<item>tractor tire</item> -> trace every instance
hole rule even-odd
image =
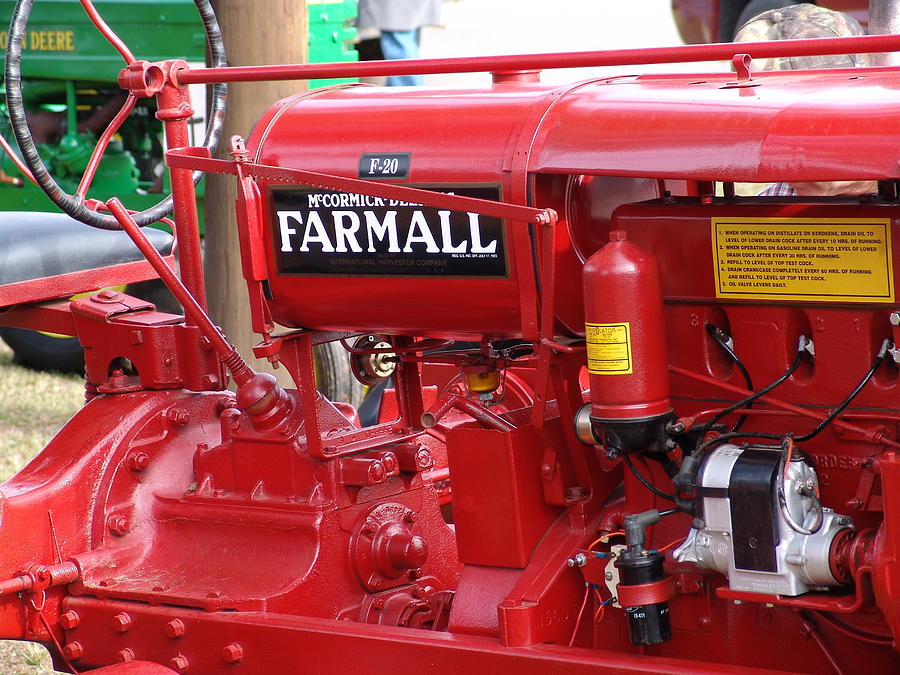
[[[37,370],[54,371],[70,373],[84,373],[84,355],[83,350],[77,338],[52,335],[13,327],[1,327],[0,336],[12,350],[14,363]]]

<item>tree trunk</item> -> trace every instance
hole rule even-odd
[[[274,372],[282,384],[290,384],[290,379],[283,368],[273,371],[267,362],[254,359],[251,348],[260,340],[251,330],[246,286],[241,271],[234,205],[235,195],[235,180],[233,176],[207,175],[206,180],[205,214],[205,267],[210,315],[253,368]],[[257,65],[307,62],[308,52],[308,21],[306,0],[212,0],[222,30],[229,65]],[[246,138],[257,119],[275,101],[305,89],[306,83],[301,81],[230,84],[225,122],[218,153],[221,158],[229,158],[231,136],[237,134]]]

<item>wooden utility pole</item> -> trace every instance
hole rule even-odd
[[[235,181],[233,176],[207,175],[205,205],[205,266],[210,314],[229,339],[255,368],[274,372],[285,385],[290,382],[283,368],[271,371],[266,362],[255,360],[251,348],[260,338],[251,332],[246,285],[241,272],[235,217]],[[306,63],[308,55],[308,17],[306,0],[212,0],[223,35],[229,65],[257,65],[291,63]],[[276,101],[306,88],[305,82],[298,81],[229,84],[224,128],[219,145],[218,157],[229,158],[230,138],[235,134],[247,138],[253,125],[264,111]]]

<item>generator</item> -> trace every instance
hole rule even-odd
[[[105,26],[126,62],[118,81],[132,98],[155,96],[165,132],[180,255],[177,273],[141,231],[171,205],[135,212],[117,199],[88,205],[60,191],[31,149],[17,73],[30,0],[21,1],[11,24],[6,77],[13,130],[35,176],[64,212],[97,228],[124,230],[186,311],[176,316],[125,294],[107,291],[65,302],[17,301],[0,314],[3,323],[76,334],[86,350],[86,405],[30,464],[1,488],[0,635],[48,644],[60,669],[108,674],[409,672],[826,673],[894,673],[900,666],[900,497],[897,267],[900,165],[892,151],[900,100],[897,68],[754,73],[750,57],[897,51],[899,35],[522,56],[323,65],[227,66],[212,9],[197,0],[213,59],[210,68],[137,60]],[[284,389],[241,357],[206,314],[192,173],[233,175],[242,266],[257,344],[254,355],[285,368],[296,386]],[[472,71],[494,74],[487,87],[384,88],[344,83],[275,101],[245,137],[230,137],[228,159],[214,154],[227,82]],[[374,421],[316,391],[313,348],[340,343],[355,376],[373,390]],[[686,74],[618,75],[553,86],[539,82],[542,68],[684,62]],[[190,84],[217,84],[205,145],[189,142]],[[735,72],[696,74],[691,62],[731,60]],[[743,184],[774,185],[780,195],[741,196]],[[809,196],[809,185],[827,186],[836,196]]]

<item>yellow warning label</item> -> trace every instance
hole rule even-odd
[[[859,302],[894,302],[894,294],[890,228],[890,218],[752,218],[719,217],[712,219],[712,243],[717,297],[754,299]]]
[[[630,325],[627,321],[622,323],[606,324],[585,323],[585,327],[588,369],[590,373],[602,375],[625,374],[631,374],[633,370],[630,336]]]

